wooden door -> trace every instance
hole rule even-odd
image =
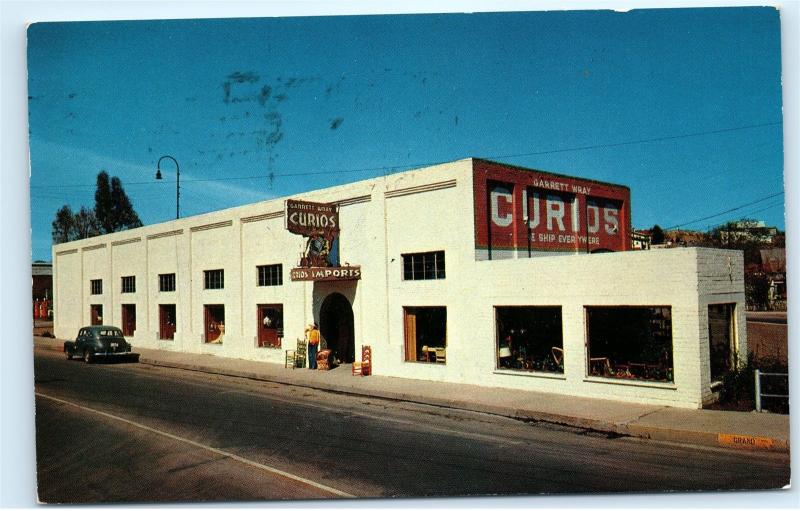
[[[136,329],[136,306],[133,304],[122,304],[122,330],[124,336],[133,336]]]
[[[404,309],[405,319],[405,337],[406,357],[406,361],[417,361],[417,347],[416,343],[417,339],[416,324],[416,312],[412,309],[408,308]]]
[[[170,340],[174,339],[174,335],[176,328],[176,306],[173,304],[159,304],[159,338],[165,340]]]

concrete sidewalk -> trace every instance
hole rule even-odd
[[[494,414],[513,418],[560,424],[603,432],[660,440],[735,448],[759,449],[789,452],[789,416],[765,413],[682,409],[663,406],[631,404],[626,402],[556,395],[527,391],[489,388],[470,385],[427,381],[381,376],[360,377],[351,375],[350,365],[344,365],[329,371],[314,371],[306,369],[289,369],[277,364],[197,354],[136,348],[141,355],[140,363],[305,387],[313,389]],[[34,337],[35,348],[62,351],[63,340]]]

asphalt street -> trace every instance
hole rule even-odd
[[[780,488],[789,482],[789,455],[780,453],[739,451],[648,441],[538,423],[528,423],[490,415],[309,390],[305,388],[131,363],[86,364],[67,360],[58,352],[35,350],[38,487],[40,501],[49,503],[249,501],[284,499],[490,495],[561,493],[758,489]]]

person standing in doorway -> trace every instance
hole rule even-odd
[[[316,322],[310,325],[307,331],[308,351],[309,363],[309,369],[317,369],[317,363],[316,358],[320,341],[320,333]]]

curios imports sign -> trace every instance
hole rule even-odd
[[[360,266],[345,266],[341,267],[321,267],[299,268],[293,268],[290,273],[291,281],[328,281],[351,280],[360,280],[361,276],[361,270]]]

